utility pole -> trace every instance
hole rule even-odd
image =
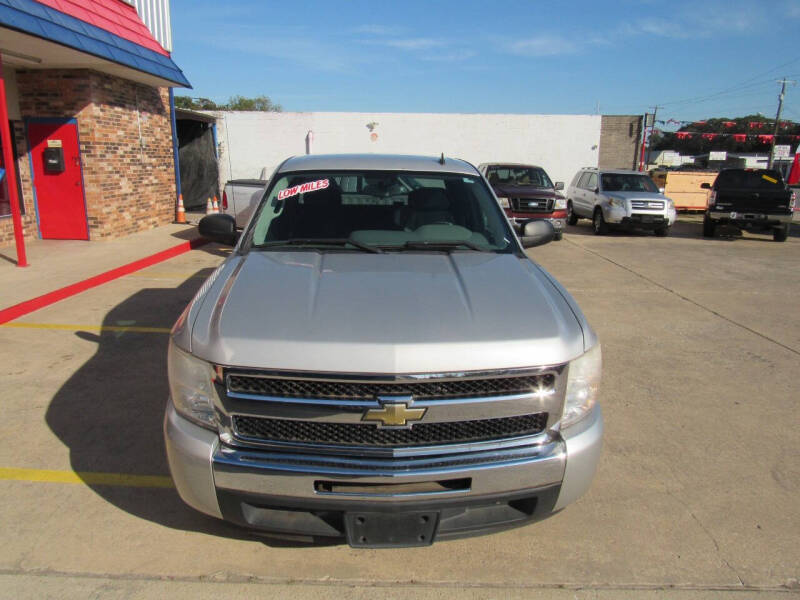
[[[643,123],[642,142],[641,154],[640,158],[639,171],[644,171],[646,159],[645,148],[649,138],[647,131],[647,117],[649,116],[646,112],[645,117],[645,122]],[[650,136],[655,128],[656,120],[657,110],[664,107],[658,106],[649,107],[653,109],[652,120],[650,127]]]
[[[779,95],[779,100],[773,133],[768,160],[768,168],[771,169],[773,165],[773,159],[775,143],[778,132],[782,109],[787,83],[796,84],[797,82],[793,80],[788,80],[785,77],[777,82],[782,84],[781,91]]]

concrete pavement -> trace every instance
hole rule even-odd
[[[212,245],[55,304],[0,328],[0,367],[7,418],[0,423],[1,512],[5,525],[0,534],[0,595],[19,597],[153,596],[200,597],[223,594],[310,598],[346,595],[351,597],[470,598],[641,598],[784,597],[800,593],[800,513],[800,449],[797,371],[800,366],[800,268],[800,232],[796,226],[786,244],[746,233],[743,239],[702,239],[699,224],[689,219],[677,225],[671,238],[621,234],[593,237],[587,221],[568,229],[565,239],[530,252],[574,294],[602,341],[605,361],[602,395],[607,431],[600,469],[588,496],[545,521],[509,532],[412,549],[357,551],[346,546],[306,547],[260,538],[187,509],[170,487],[122,485],[89,474],[167,475],[160,424],[167,392],[165,376],[166,330],[225,252]],[[77,473],[74,483],[61,483],[51,472]]]
[[[77,240],[26,240],[26,250],[29,266],[22,268],[16,266],[16,248],[12,245],[0,248],[0,281],[2,285],[0,292],[0,310],[8,307],[156,253],[197,237],[196,225],[166,225],[161,227],[107,241],[88,242]]]

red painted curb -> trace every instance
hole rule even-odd
[[[22,302],[0,311],[0,324],[8,322],[64,299],[131,273],[182,254],[207,243],[206,239],[198,238],[180,244],[139,260],[127,264],[76,283],[64,287],[35,298]]]

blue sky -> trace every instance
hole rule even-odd
[[[783,76],[800,80],[800,0],[787,0],[663,2],[643,0],[548,2],[507,0],[399,1],[266,2],[259,0],[228,2],[172,0],[173,57],[195,88],[177,93],[225,101],[230,95],[267,95],[287,111],[425,112],[579,114],[640,114],[662,104],[657,118],[690,120],[719,116],[736,117],[760,112],[774,118],[779,87],[775,81]],[[788,88],[783,117],[800,121],[800,85]]]

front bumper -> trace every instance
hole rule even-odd
[[[247,528],[311,540],[322,538],[348,539],[347,518],[355,513],[396,514],[423,511],[436,517],[435,539],[472,535],[515,526],[538,520],[576,500],[587,491],[596,470],[602,444],[603,422],[599,406],[588,417],[562,433],[542,434],[539,444],[469,454],[469,460],[443,465],[441,460],[356,459],[235,448],[221,444],[217,435],[179,417],[169,402],[165,417],[164,430],[169,464],[178,492],[187,504],[204,513],[234,522]]]
[[[606,222],[610,224],[632,229],[654,229],[666,226],[671,227],[675,222],[677,215],[675,211],[671,210],[655,212],[629,212],[625,207],[612,207],[608,206],[603,208],[603,215]]]

